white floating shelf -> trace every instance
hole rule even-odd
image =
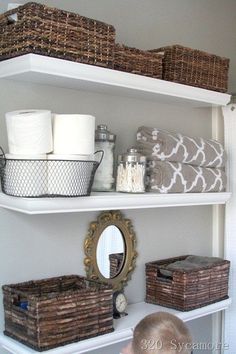
[[[42,352],[49,354],[77,354],[89,352],[93,350],[114,344],[132,338],[132,330],[141,319],[147,315],[159,311],[165,311],[174,314],[180,318],[185,322],[189,321],[227,309],[231,303],[231,299],[227,299],[201,308],[186,312],[181,312],[176,310],[170,309],[156,305],[146,304],[145,302],[129,305],[127,311],[129,315],[118,320],[114,320],[115,331],[111,333],[78,342],[46,351]],[[38,353],[38,352],[2,334],[0,336],[0,346],[13,354],[27,354]]]
[[[64,198],[25,198],[13,197],[0,193],[0,207],[28,214],[40,214],[81,212],[105,210],[140,209],[151,208],[184,206],[205,205],[225,204],[231,198],[231,193],[196,193],[174,194],[156,194],[152,193],[138,194],[133,194],[108,192],[106,193],[94,193],[88,197]]]
[[[65,60],[32,54],[28,54],[0,62],[0,78],[15,80],[75,89],[88,90],[103,93],[145,99],[149,99],[166,103],[181,103],[196,107],[219,106],[223,106],[230,102],[231,95],[203,89],[138,75],[85,64],[77,63]]]

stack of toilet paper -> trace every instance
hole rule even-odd
[[[51,114],[51,112],[46,110],[25,110],[6,113],[6,120],[9,150],[9,154],[6,154],[7,161],[5,171],[5,192],[10,195],[21,196],[62,195],[71,195],[70,191],[78,175],[83,172],[78,170],[78,164],[72,163],[80,160],[89,161],[93,161],[94,147],[95,117],[89,115],[71,114]],[[63,187],[61,183],[55,183],[56,178],[58,182],[63,171],[61,163],[55,163],[59,160],[70,162],[66,169],[66,177],[63,177]],[[24,166],[19,160],[25,160]],[[13,181],[14,175],[19,177]],[[35,161],[37,159],[37,168]]]

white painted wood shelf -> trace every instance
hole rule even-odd
[[[28,54],[0,62],[0,78],[29,82],[73,89],[79,89],[93,91],[106,94],[121,95],[121,96],[155,100],[159,102],[189,105],[196,107],[225,106],[230,100],[230,95],[213,91],[203,89],[138,75],[114,70],[91,65],[84,64],[33,54]]]
[[[40,214],[81,212],[105,210],[140,209],[154,208],[186,206],[205,205],[210,205],[225,204],[230,199],[231,193],[224,192],[220,193],[208,193],[162,194],[149,193],[141,194],[132,194],[122,193],[109,192],[105,193],[94,193],[90,196],[86,197],[66,198],[27,198],[13,197],[0,193],[0,207],[28,214]]]
[[[157,305],[147,304],[145,302],[129,305],[127,311],[129,315],[118,320],[114,320],[115,331],[111,333],[64,346],[42,352],[44,353],[53,354],[77,354],[89,352],[93,350],[114,344],[132,338],[133,329],[140,320],[147,315],[159,311],[166,311],[176,315],[185,322],[190,321],[205,316],[227,309],[231,303],[231,299],[227,299],[216,303],[187,312],[183,312],[163,307]],[[29,354],[38,353],[38,352],[2,334],[0,336],[0,345],[11,353],[14,354]]]
[[[21,56],[0,62],[0,79],[12,80],[94,92],[155,101],[163,103],[196,107],[218,107],[228,105],[231,95],[166,81],[89,65],[32,54]],[[231,193],[202,193],[168,194],[163,195],[150,193],[137,195],[117,193],[99,193],[93,194],[89,197],[71,198],[21,198],[11,197],[0,193],[0,207],[28,214],[39,214],[93,211],[115,209],[135,209],[188,206],[225,204],[231,198]],[[132,338],[132,330],[142,317],[148,314],[161,310],[167,311],[175,314],[184,321],[188,321],[227,309],[232,301],[229,299],[188,312],[182,312],[144,303],[135,304],[128,307],[129,315],[115,322],[115,332],[44,352],[50,354],[75,354],[84,353]],[[0,347],[4,348],[14,354],[32,354],[37,352],[0,333]]]

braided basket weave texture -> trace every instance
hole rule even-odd
[[[163,79],[165,80],[197,87],[220,92],[227,92],[228,77],[229,63],[229,59],[225,58],[199,50],[193,49],[179,45],[173,45],[149,51],[152,53],[157,53],[164,52],[163,69]]]
[[[5,321],[5,334],[39,351],[47,350],[55,347],[93,337],[113,331],[113,306],[112,297],[113,293],[112,286],[77,275],[69,275],[65,276],[8,285],[3,286]]]
[[[30,2],[24,5],[0,15],[0,60],[3,60],[29,53],[44,55],[88,64],[92,64],[105,67],[112,67],[113,63],[115,36],[115,31],[114,27],[105,23],[95,20],[73,13],[50,7],[38,3]]]

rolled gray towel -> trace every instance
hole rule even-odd
[[[173,133],[163,130],[143,126],[138,128],[137,137],[137,148],[144,154],[158,160],[163,161],[181,162],[182,163],[205,167],[212,167],[221,168],[225,166],[226,159],[226,155],[222,145],[218,142],[214,140],[209,140],[198,137],[191,137],[185,136],[179,133]]]
[[[220,169],[212,168],[207,168],[167,161],[165,162],[153,160],[148,163],[147,174],[147,190],[150,191],[160,193],[167,193],[212,192],[220,192],[225,190],[227,181],[225,172]]]
[[[201,268],[210,266],[215,265],[222,261],[222,259],[217,257],[194,256],[193,256],[189,256],[183,260],[179,261],[176,261],[167,265],[167,266],[160,267],[160,271],[162,275],[168,276],[172,276],[174,270],[175,271],[186,271],[190,270],[191,271],[198,270]]]

